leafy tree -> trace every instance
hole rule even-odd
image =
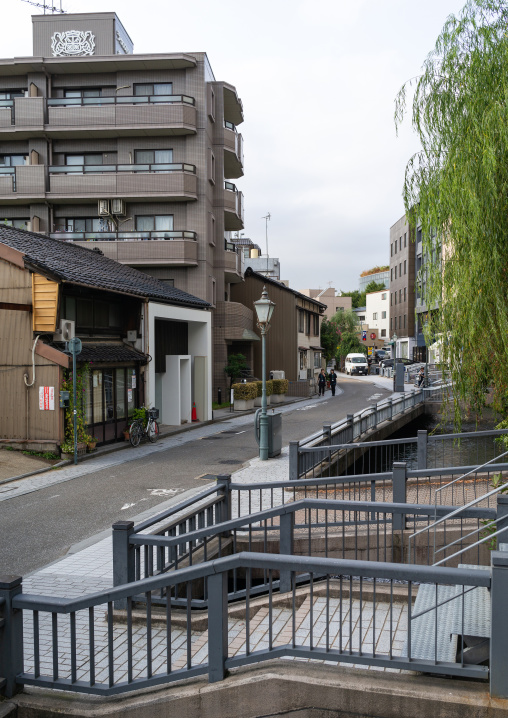
[[[238,352],[238,354],[232,354],[228,356],[228,362],[224,368],[224,372],[230,379],[230,385],[229,390],[231,391],[232,386],[235,381],[235,379],[240,378],[250,371],[250,367],[246,363],[246,356]]]
[[[347,310],[342,312],[338,312],[334,315],[333,319],[336,323],[340,339],[336,354],[337,366],[341,367],[346,356],[351,352],[364,352],[364,348],[361,343],[358,337],[359,327],[357,314],[352,310]]]
[[[323,354],[327,364],[335,356],[340,339],[340,332],[334,317],[331,320],[323,319],[320,332],[320,343],[323,350]]]
[[[376,282],[374,280],[367,284],[365,291],[365,295],[374,292],[381,291],[386,288],[384,283],[382,282]]]
[[[397,127],[406,113],[406,95],[410,88],[414,92],[411,110],[412,123],[423,147],[407,164],[403,194],[407,216],[413,231],[421,226],[425,254],[440,260],[432,263],[422,285],[425,304],[439,309],[430,313],[426,330],[427,338],[440,335],[444,360],[452,372],[456,422],[460,424],[459,401],[464,401],[479,411],[485,402],[485,385],[493,386],[496,406],[506,414],[508,389],[508,220],[508,0],[468,0],[460,14],[448,18],[433,50],[424,62],[422,75],[402,86],[396,100],[395,118]]]
[[[340,295],[343,296],[350,296],[352,300],[352,307],[353,309],[366,306],[366,294],[369,293],[379,291],[385,289],[385,284],[376,282],[373,279],[366,287],[365,292],[361,292],[358,290],[352,290],[346,292],[341,290]]]

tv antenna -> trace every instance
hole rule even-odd
[[[46,10],[48,10],[52,13],[50,14],[61,13],[63,14],[67,12],[62,8],[62,0],[59,0],[59,8],[55,5],[51,5],[43,3],[35,2],[35,0],[22,0],[22,2],[25,2],[35,7],[41,8],[44,10],[44,14],[46,14]]]
[[[265,228],[266,248],[267,262],[267,266],[266,270],[268,275],[269,268],[268,265],[269,252],[268,254],[268,222],[271,218],[271,216],[269,212],[268,212],[266,216],[262,217],[265,221]]]

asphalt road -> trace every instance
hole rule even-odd
[[[259,453],[251,425],[234,427],[234,422],[226,427],[220,423],[216,425],[217,432],[209,437],[193,440],[190,432],[181,445],[115,466],[21,496],[0,502],[0,575],[25,575],[64,556],[72,545],[108,528],[116,521],[129,519],[159,504],[170,496],[173,490],[187,490],[210,479],[199,478],[206,474],[221,474],[232,473]],[[389,391],[381,389],[369,383],[341,376],[338,385],[344,392],[334,398],[329,391],[324,397],[303,405],[296,403],[294,409],[283,415],[283,446],[292,440],[301,439],[319,429],[323,423],[334,422],[390,395]]]

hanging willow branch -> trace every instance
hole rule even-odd
[[[439,258],[430,267],[424,289],[424,301],[429,310],[427,341],[441,337],[444,360],[451,370],[455,387],[455,415],[458,425],[461,418],[460,405],[464,403],[478,411],[484,405],[486,386],[493,386],[496,407],[506,415],[508,411],[508,13],[508,0],[468,0],[460,15],[448,18],[434,48],[425,61],[422,76],[403,85],[396,99],[395,120],[397,128],[407,113],[407,94],[413,90],[412,124],[421,142],[422,151],[408,162],[403,191],[406,212],[413,229],[421,225],[425,254]]]

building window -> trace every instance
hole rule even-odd
[[[381,337],[386,337],[386,329],[381,329]]]
[[[167,95],[173,95],[173,83],[170,82],[168,83],[139,84],[134,84],[134,96]]]
[[[399,303],[403,302],[402,301],[402,287],[399,291]]]
[[[314,368],[321,368],[321,352],[314,352]]]
[[[103,153],[87,153],[85,154],[65,154],[65,165],[68,166],[99,165],[103,164]]]
[[[309,337],[310,336],[311,322],[311,318],[310,313],[306,312],[305,314],[306,322],[306,333]]]
[[[303,310],[298,310],[298,330],[300,333],[304,333],[305,329],[305,314]]]
[[[25,229],[26,231],[29,222],[29,218],[14,218],[12,219],[1,219],[0,222],[8,226],[19,229]]]
[[[64,90],[64,98],[75,98],[98,97],[102,96],[102,88],[78,88],[76,89],[68,89]]]
[[[394,278],[396,281],[397,277],[397,266],[395,266],[394,271]]]
[[[97,233],[110,231],[110,226],[107,218],[89,217],[87,218],[56,218],[54,223],[56,232],[67,232],[71,233],[86,232],[97,232]]]
[[[397,329],[397,317],[394,317],[394,327],[396,331]]]
[[[0,155],[0,166],[11,167],[24,165],[28,163],[28,155],[16,154],[10,155]]]
[[[391,256],[393,256],[393,243],[391,243]]]
[[[386,311],[383,311],[381,314],[381,318],[384,319],[386,319]]]
[[[402,263],[400,263],[399,266],[399,277],[403,276],[402,275]]]
[[[404,287],[404,301],[406,301],[407,295],[406,293],[407,291],[406,287]]]
[[[381,296],[381,300],[386,300],[387,296],[386,292],[385,294],[384,292]]]
[[[390,319],[390,333],[392,333],[393,329],[393,321],[391,317]]]
[[[391,281],[393,281],[393,268],[389,271],[391,271]]]
[[[374,314],[373,312],[372,318],[373,320],[377,320],[378,318],[378,314],[376,311]]]
[[[307,351],[301,351],[300,354],[300,370],[303,370],[307,368]]]
[[[404,260],[404,275],[408,274],[407,273],[407,260]]]
[[[135,219],[136,231],[173,231],[173,215],[153,215],[151,216],[136,216]]]
[[[135,150],[134,154],[135,164],[171,164],[173,161],[173,151],[171,148],[166,150]]]
[[[402,237],[401,235],[399,242],[399,249],[402,250]]]
[[[360,322],[364,322],[365,321],[365,317],[364,315],[360,315],[359,314],[358,319]]]
[[[314,314],[313,317],[313,332],[314,336],[319,336],[319,316]]]
[[[404,315],[404,328],[406,328],[406,321],[407,315]]]
[[[9,100],[13,99],[17,97],[24,97],[25,95],[25,91],[20,89],[15,89],[17,90],[4,90],[0,92],[0,100]]]
[[[390,297],[390,306],[394,305],[393,304],[393,294],[391,294]]]
[[[407,233],[404,233],[404,247],[408,246],[407,245]]]
[[[395,292],[394,295],[394,304],[396,307],[397,303],[397,292]]]

